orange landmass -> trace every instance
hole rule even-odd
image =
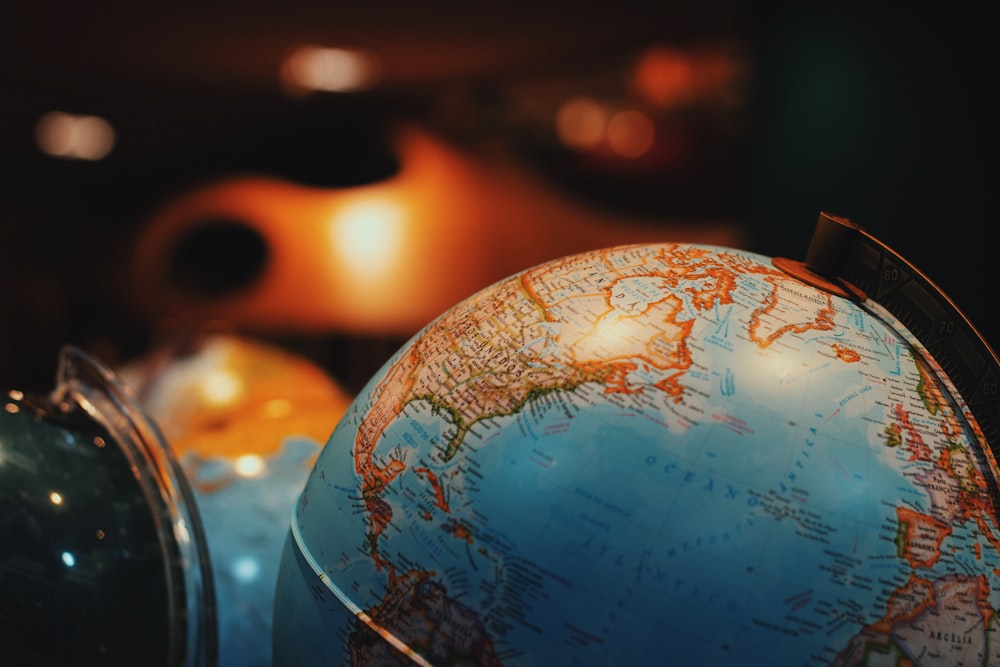
[[[903,539],[900,547],[904,558],[909,561],[913,568],[930,567],[940,558],[942,541],[952,532],[951,526],[933,517],[901,505],[897,510],[897,519],[903,534]]]
[[[905,442],[910,453],[910,460],[913,461],[917,460],[930,461],[932,456],[931,448],[925,443],[922,436],[919,431],[913,423],[908,412],[904,409],[902,405],[896,405],[894,409],[895,415],[906,435]]]
[[[354,458],[369,519],[370,550],[378,563],[378,539],[393,516],[387,505],[376,501],[381,493],[406,467],[401,460],[377,461],[374,452],[386,428],[412,401],[427,401],[435,412],[445,415],[455,428],[441,455],[445,461],[454,457],[472,426],[482,420],[513,414],[539,394],[559,390],[570,391],[584,383],[601,383],[607,393],[630,393],[655,388],[677,403],[684,398],[683,380],[693,362],[689,340],[694,324],[690,311],[708,311],[733,302],[733,291],[741,274],[757,273],[774,288],[763,306],[750,315],[749,339],[764,348],[784,335],[833,328],[832,299],[807,314],[785,308],[779,292],[802,286],[779,270],[743,256],[701,247],[666,245],[652,253],[646,245],[605,249],[544,264],[512,277],[455,306],[427,327],[389,368],[372,394],[372,404],[357,429]],[[441,510],[447,511],[447,504],[435,477],[428,476]],[[643,371],[642,383],[633,379],[637,370]]]
[[[838,358],[848,363],[855,363],[861,360],[860,354],[854,349],[837,344],[833,344],[832,347]]]
[[[873,631],[882,635],[890,634],[894,626],[900,623],[913,621],[929,609],[935,606],[935,596],[934,587],[931,581],[911,573],[907,583],[895,590],[888,600],[886,613],[882,618],[871,625]]]
[[[446,513],[450,513],[450,508],[444,496],[444,492],[441,484],[436,475],[432,471],[425,467],[420,467],[413,469],[417,474],[427,479],[433,488],[436,500],[435,505],[440,509]]]

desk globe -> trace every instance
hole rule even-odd
[[[216,593],[219,654],[218,667],[271,667],[271,623],[275,583],[289,515],[321,447],[350,402],[348,394],[320,366],[279,345],[244,334],[222,331],[206,331],[176,338],[119,369],[145,409],[160,426],[191,488],[203,521]]]
[[[55,387],[46,394],[10,389],[3,398],[0,423],[0,664],[19,666],[64,665],[123,667],[137,665],[168,667],[215,667],[218,655],[214,589],[202,522],[188,482],[157,426],[141,408],[122,379],[84,350],[68,345],[60,350]]]
[[[274,616],[274,660],[277,665],[840,665],[1000,665],[1000,529],[996,512],[998,471],[982,424],[927,346],[856,285],[838,295],[802,282],[759,253],[694,244],[618,246],[550,261],[507,278],[459,303],[420,331],[386,363],[355,399],[323,448],[295,508],[278,578]],[[983,342],[983,365],[997,358]]]

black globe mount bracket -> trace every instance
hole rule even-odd
[[[899,320],[927,350],[952,382],[976,420],[995,456],[1000,456],[1000,360],[982,335],[955,304],[934,282],[902,256],[849,219],[821,211],[804,261],[774,257],[773,264],[793,277],[821,289],[855,301],[862,305],[869,301],[877,303]]]

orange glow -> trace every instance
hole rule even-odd
[[[596,147],[604,140],[607,122],[607,112],[599,103],[589,98],[579,97],[574,97],[562,104],[557,112],[556,119],[556,131],[561,141],[569,146],[580,149],[588,149]]]
[[[222,458],[232,460],[236,474],[247,476],[266,475],[269,457],[278,452],[289,437],[303,437],[322,444],[352,398],[321,369],[309,360],[267,343],[233,334],[206,332],[186,340],[182,347],[167,345],[128,365],[118,369],[123,379],[143,397],[144,406],[161,427],[176,454],[183,459],[192,454],[203,460]],[[222,384],[238,384],[239,392],[230,400],[216,403],[205,398],[204,388],[208,376],[233,378]]]
[[[290,400],[283,398],[276,398],[267,401],[264,405],[263,416],[269,419],[282,419],[287,417],[293,413],[294,409],[294,405]]]
[[[267,466],[265,460],[260,455],[254,454],[244,454],[239,456],[235,459],[234,466],[236,473],[243,477],[256,477],[262,474]]]
[[[415,192],[390,192],[378,187],[360,191],[353,196],[346,196],[330,217],[330,237],[333,243],[330,260],[317,277],[321,281],[342,286],[339,295],[340,306],[364,320],[376,320],[390,313],[389,317],[406,316],[413,306],[404,295],[413,283],[415,267],[412,252],[420,252],[420,243],[416,236],[427,233],[427,223],[415,224],[412,218]]]
[[[613,116],[608,126],[608,143],[611,149],[621,157],[630,158],[637,158],[648,152],[652,147],[655,141],[655,126],[648,116],[638,111],[632,110],[626,110],[618,113]]]
[[[633,82],[639,93],[652,103],[663,108],[674,107],[692,96],[695,83],[694,66],[690,57],[675,49],[663,46],[649,48],[640,56],[635,66]]]
[[[46,154],[57,157],[85,160],[99,160],[110,154],[115,142],[115,132],[109,122],[97,116],[76,115],[58,111],[52,111],[43,115],[36,124],[35,134],[38,147]]]
[[[225,369],[217,369],[205,374],[201,383],[201,390],[202,398],[210,404],[223,406],[233,403],[240,395],[242,388],[242,384],[237,374]]]
[[[419,128],[403,127],[395,138],[401,169],[387,180],[354,188],[317,188],[266,177],[238,177],[210,182],[170,201],[145,223],[131,258],[129,289],[134,303],[151,318],[178,327],[218,319],[249,329],[295,331],[331,331],[408,336],[475,291],[530,266],[571,253],[622,243],[661,241],[697,241],[739,248],[744,239],[738,225],[731,221],[642,220],[630,214],[596,210],[563,195],[517,163],[504,158],[467,155]],[[170,254],[176,239],[207,219],[239,220],[260,234],[268,246],[268,263],[250,285],[221,299],[178,289],[168,281]],[[610,126],[621,150],[631,155],[647,149],[652,138],[648,119],[637,112],[622,112]]]
[[[405,234],[403,208],[381,195],[375,194],[357,200],[341,209],[332,220],[331,227],[335,255],[354,276],[363,282],[367,279],[378,279],[387,275],[399,262]]]
[[[747,76],[747,60],[737,51],[724,45],[709,46],[692,52],[665,45],[657,45],[644,50],[637,59],[633,68],[631,83],[637,94],[646,101],[660,108],[667,109],[693,104],[718,103],[729,105],[740,104],[743,99],[741,87]]]
[[[292,49],[281,65],[281,81],[290,91],[311,91],[346,92],[362,90],[371,87],[378,80],[379,70],[376,59],[372,55],[362,51],[307,45],[302,45]]]

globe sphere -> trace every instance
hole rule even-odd
[[[0,649],[4,665],[74,665],[195,667],[217,664],[215,597],[203,526],[188,482],[166,441],[119,376],[79,348],[65,347],[60,355],[56,386],[47,394],[9,390],[0,410]]]
[[[120,374],[133,388],[145,411],[158,423],[178,461],[202,517],[217,598],[216,607],[220,667],[270,667],[274,588],[289,516],[320,449],[350,401],[347,393],[317,364],[277,344],[235,332],[210,330],[179,336],[120,369]]]
[[[425,327],[395,354],[361,391],[328,439],[295,507],[278,577],[274,615],[274,659],[280,665],[474,664],[479,665],[721,665],[1000,664],[1000,529],[996,511],[998,470],[982,431],[948,376],[915,337],[887,311],[800,282],[760,254],[699,244],[627,245],[565,257],[522,271],[462,301]]]

